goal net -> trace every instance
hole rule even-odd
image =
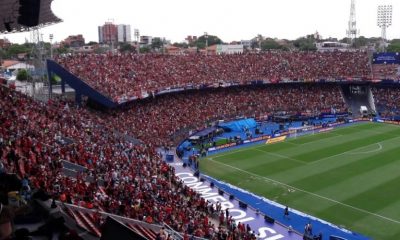
[[[293,127],[289,128],[289,133],[290,137],[297,138],[299,136],[306,134],[314,134],[315,132],[315,127],[313,126],[303,126],[299,127]]]

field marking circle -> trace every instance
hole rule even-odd
[[[383,147],[381,143],[376,143],[378,146],[378,148],[367,151],[351,152],[346,153],[352,155],[361,154],[365,154],[374,153],[379,151],[383,149]]]

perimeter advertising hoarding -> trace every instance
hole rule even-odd
[[[266,141],[266,144],[271,144],[275,143],[282,142],[286,139],[286,136],[281,136],[279,137],[271,138]]]
[[[400,53],[374,53],[373,58],[373,64],[400,64]]]

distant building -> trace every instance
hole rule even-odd
[[[118,42],[131,42],[131,30],[130,25],[126,25],[120,24],[117,28]]]
[[[343,51],[349,51],[350,47],[350,45],[346,43],[336,42],[330,42],[326,41],[326,42],[317,43],[316,46],[318,51],[321,52],[339,51],[345,52]]]
[[[217,55],[222,54],[242,54],[244,49],[243,45],[239,44],[232,45],[222,44],[218,44],[217,46],[216,44],[215,52]]]
[[[318,31],[316,31],[313,36],[314,36],[314,39],[318,40],[322,39],[321,33],[320,35]]]
[[[107,45],[115,44],[119,42],[131,42],[131,30],[130,25],[121,24],[117,25],[116,25],[111,22],[106,22],[103,26],[99,26],[98,29],[99,43],[102,44],[109,44]]]
[[[188,35],[185,39],[188,43],[190,46],[193,42],[194,43],[199,39],[197,38],[199,37],[195,36]]]
[[[91,53],[95,51],[98,47],[98,45],[87,45],[77,48],[70,49],[74,52],[77,53]]]
[[[24,62],[17,61],[13,60],[4,60],[1,66],[2,71],[11,72],[13,72],[20,69],[34,69],[34,66],[26,63]]]
[[[140,36],[140,44],[143,45],[150,45],[152,43],[152,39],[154,39],[150,36]]]
[[[70,47],[76,48],[81,47],[85,45],[85,41],[84,37],[80,34],[78,35],[72,35],[68,37],[64,40],[63,40],[61,44],[64,46],[67,45]]]
[[[242,40],[241,39],[240,44],[244,46],[244,48],[251,48],[251,45],[252,41],[250,40]]]
[[[108,45],[114,44],[118,42],[118,30],[117,25],[114,24],[110,22],[106,22],[103,26],[100,26],[98,27],[99,43],[110,44]]]
[[[17,58],[19,61],[23,61],[27,60],[28,56],[28,53],[19,53],[18,55],[17,53]]]
[[[175,55],[179,55],[184,54],[184,49],[171,45],[169,45],[165,47],[165,50],[167,54]]]

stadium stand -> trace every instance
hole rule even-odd
[[[210,237],[210,228],[215,228],[209,221],[209,214],[214,211],[197,193],[185,186],[174,174],[174,169],[163,162],[155,150],[156,146],[164,145],[171,135],[182,126],[199,128],[212,119],[228,118],[245,114],[256,115],[262,112],[285,111],[301,114],[302,111],[320,112],[334,108],[344,109],[345,105],[340,96],[339,88],[322,85],[279,85],[267,87],[247,87],[243,89],[233,88],[228,90],[218,89],[206,92],[181,93],[137,102],[126,110],[116,110],[110,113],[99,113],[64,102],[37,102],[26,96],[6,87],[0,87],[0,107],[1,115],[0,136],[2,168],[3,172],[17,173],[20,178],[26,179],[31,189],[41,189],[64,202],[91,209],[97,209],[110,213],[128,217],[150,223],[166,223],[179,232],[191,234],[201,237]],[[78,212],[68,211],[78,224],[98,236],[99,232],[91,216]],[[126,135],[138,137],[147,145],[133,144],[127,140]],[[81,169],[72,176],[62,171],[67,165],[69,169]]]
[[[260,116],[283,111],[292,114],[318,115],[323,112],[330,113],[333,108],[337,112],[346,112],[347,109],[338,86],[307,84],[292,84],[288,85],[277,85],[212,89],[179,93],[171,95],[164,95],[134,103],[125,111],[116,110],[114,114],[102,116],[109,128],[116,122],[122,121],[126,124],[120,124],[120,131],[137,137],[145,142],[150,143],[154,146],[164,146],[174,140],[173,136],[178,140],[185,138],[190,130],[204,128],[207,122],[223,119],[231,119],[241,116]]]
[[[372,92],[374,96],[377,109],[377,110],[381,117],[390,118],[398,117],[394,120],[398,120],[398,119],[400,115],[400,93],[399,88],[387,86],[388,87],[375,87],[371,88]]]
[[[227,120],[242,116],[253,117],[272,115],[281,112],[293,115],[315,116],[323,113],[346,112],[347,108],[339,85],[308,83],[291,83],[194,90],[151,97],[133,102],[121,109],[98,112],[85,107],[78,107],[63,101],[38,102],[7,87],[0,86],[0,154],[1,164],[0,173],[16,173],[30,191],[42,190],[65,204],[64,210],[84,229],[99,237],[102,220],[95,212],[99,211],[139,220],[149,224],[166,224],[182,234],[208,238],[234,236],[251,238],[251,233],[246,232],[241,225],[234,229],[215,226],[211,219],[219,217],[215,207],[201,198],[199,194],[184,185],[174,174],[174,169],[165,163],[156,151],[156,147],[171,146],[188,136],[190,132],[205,128],[209,122],[222,119]],[[287,78],[300,80],[363,78],[371,78],[371,67],[365,52],[339,53],[299,53],[269,52],[264,54],[252,54],[221,56],[190,55],[186,56],[146,55],[76,55],[57,59],[62,65],[83,79],[95,89],[116,100],[149,91],[156,92],[166,88],[172,88],[192,84],[196,86],[218,84],[221,79],[238,81],[242,85],[255,79],[281,81]],[[389,116],[397,114],[397,100],[400,96],[398,89],[374,87],[372,91],[382,115]],[[128,221],[127,226],[149,239],[156,239],[158,233]],[[138,138],[143,144],[131,140]],[[24,197],[29,201],[29,193]]]
[[[263,81],[278,82],[287,80],[302,81],[310,81],[336,79],[370,79],[372,75],[370,62],[366,52],[330,52],[326,53],[314,52],[290,52],[272,51],[259,54],[223,55],[206,56],[199,54],[173,56],[175,55],[147,54],[143,55],[131,54],[77,54],[58,58],[57,61],[68,70],[86,82],[98,91],[107,96],[115,102],[123,102],[133,98],[140,98],[144,95],[157,93],[167,89],[174,89],[189,86],[193,88],[208,86],[217,86],[223,82],[227,82],[244,85],[249,84],[253,81]]]
[[[396,64],[374,64],[372,65],[373,79],[383,80],[381,79],[388,80],[399,80],[400,78],[400,65]]]
[[[28,97],[8,88],[1,87],[0,102],[1,110],[0,121],[2,172],[16,173],[19,177],[24,179],[32,189],[41,189],[50,195],[62,201],[91,209],[100,209],[110,213],[137,219],[149,223],[165,223],[172,227],[179,232],[193,234],[200,237],[209,236],[212,225],[208,220],[209,207],[205,201],[200,195],[184,185],[174,174],[174,169],[164,163],[151,145],[133,145],[125,141],[120,134],[114,134],[100,117],[95,118],[93,114],[82,108],[69,107],[66,103],[47,102],[47,104],[34,101]],[[67,160],[85,167],[90,171],[80,173],[74,178],[64,175],[61,170],[62,166],[60,160]],[[75,213],[81,225],[98,235],[96,228],[85,214]],[[95,180],[91,182],[86,181],[88,175]],[[224,230],[220,230],[221,235]]]

